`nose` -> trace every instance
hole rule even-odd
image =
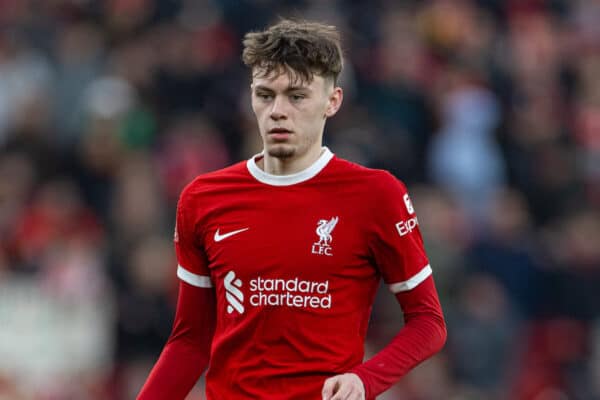
[[[276,96],[273,101],[270,114],[270,118],[276,121],[287,118],[287,110],[285,100],[282,96]]]

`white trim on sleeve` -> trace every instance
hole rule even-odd
[[[204,276],[195,274],[190,272],[184,268],[180,265],[178,265],[177,272],[177,276],[182,280],[196,287],[209,288],[213,287],[210,276]]]
[[[416,287],[432,274],[432,269],[428,263],[422,270],[406,281],[389,284],[389,290],[394,294],[405,291],[408,291]]]

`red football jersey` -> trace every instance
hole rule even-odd
[[[182,191],[177,214],[176,247],[179,278],[192,285],[216,288],[217,320],[206,378],[207,399],[255,399],[259,398],[320,399],[324,380],[329,376],[346,372],[362,362],[364,342],[373,301],[381,276],[394,293],[412,289],[431,275],[415,213],[404,185],[385,171],[369,169],[338,158],[326,148],[318,161],[302,172],[285,176],[268,175],[256,165],[256,158],[198,177]]]

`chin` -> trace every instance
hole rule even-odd
[[[293,157],[296,153],[296,149],[294,147],[285,145],[273,145],[267,147],[266,152],[268,155],[272,157],[285,159]]]

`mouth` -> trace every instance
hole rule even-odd
[[[268,131],[268,136],[276,141],[280,141],[288,139],[292,133],[293,132],[289,130],[284,128],[274,128]]]

